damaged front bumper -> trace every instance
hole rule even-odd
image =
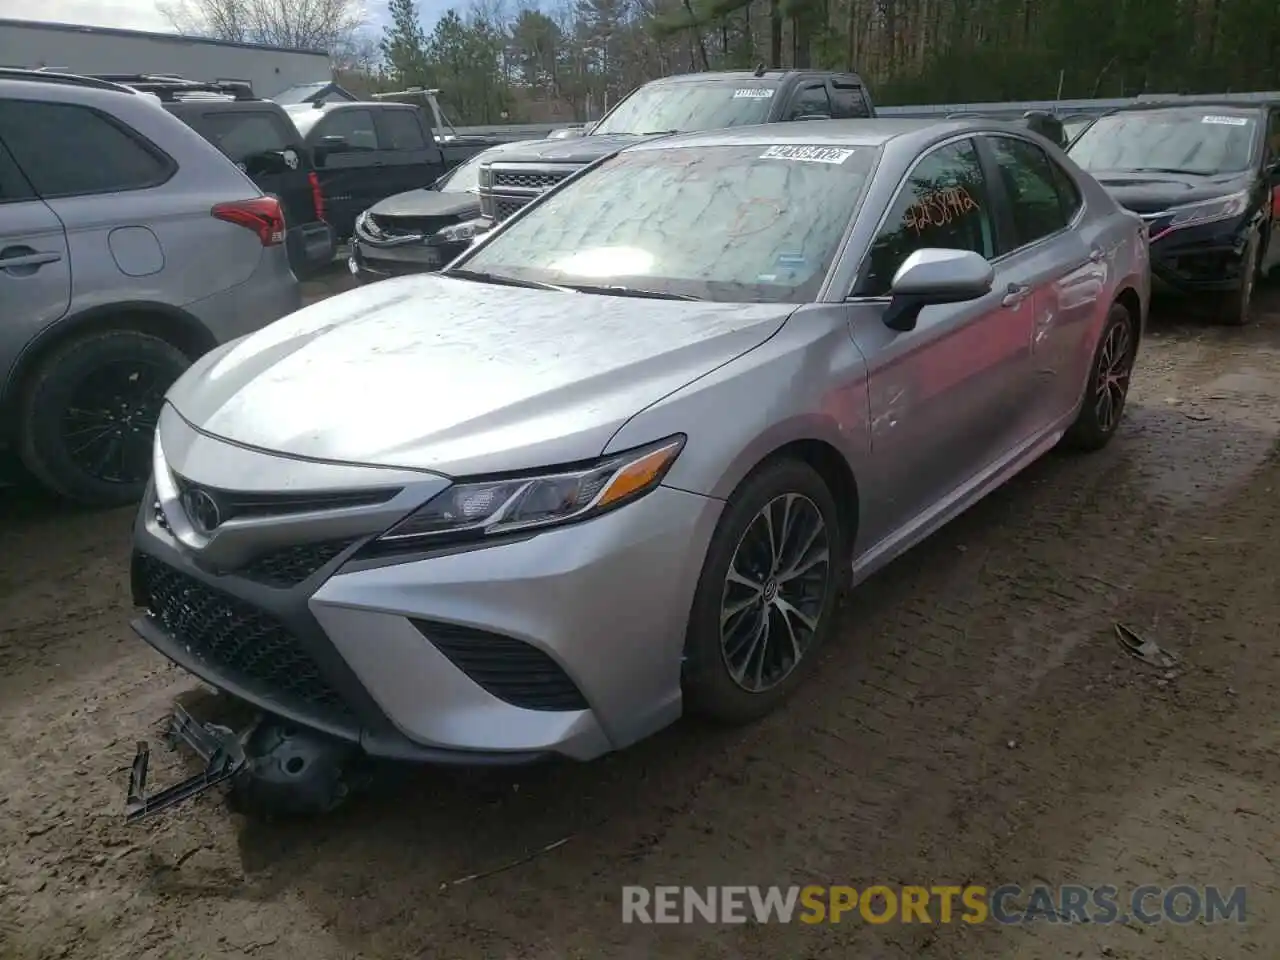
[[[131,770],[125,808],[126,822],[134,822],[187,801],[219,785],[228,783],[245,771],[248,765],[246,743],[259,721],[240,734],[220,725],[198,721],[181,705],[175,704],[165,736],[169,749],[188,748],[203,762],[205,768],[201,772],[153,794],[148,792],[150,748],[146,741],[139,741]]]

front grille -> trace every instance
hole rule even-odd
[[[284,588],[296,586],[326,565],[356,541],[350,539],[294,545],[279,549],[257,557],[239,571],[241,575],[266,585]]]
[[[494,198],[494,219],[502,221],[513,215],[529,202],[529,199],[518,199],[502,197]]]
[[[378,216],[370,215],[370,218],[383,237],[393,239],[408,237],[422,237],[429,236],[446,226],[458,222],[456,217],[444,216],[412,217],[408,216],[390,217],[383,215]]]
[[[139,553],[134,556],[135,598],[161,628],[189,654],[209,666],[214,673],[263,696],[304,712],[316,711],[333,720],[351,717],[347,705],[324,677],[317,663],[280,621],[256,607],[214,589],[152,557]]]
[[[413,620],[420,633],[459,669],[484,690],[500,700],[524,709],[543,711],[578,711],[588,709],[588,704],[576,685],[553,659],[540,650],[520,640],[454,624]]]
[[[547,189],[555,185],[566,176],[567,172],[519,172],[507,170],[494,170],[493,175],[493,187],[512,187],[526,189]]]
[[[293,493],[251,493],[204,486],[174,473],[174,480],[180,494],[186,494],[198,489],[207,494],[218,506],[220,524],[234,518],[289,515],[298,513],[345,509],[356,507],[378,505],[391,499],[400,492],[400,488],[386,488],[370,490]]]

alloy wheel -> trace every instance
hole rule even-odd
[[[775,687],[793,672],[812,645],[831,584],[830,557],[831,537],[821,511],[810,498],[795,493],[778,496],[765,505],[746,527],[733,554],[724,583],[720,619],[721,654],[732,681],[748,693],[762,693]]]
[[[104,483],[129,484],[145,481],[150,472],[152,441],[168,384],[164,383],[159,369],[151,363],[123,361],[109,364],[95,371],[77,387],[62,418],[62,441],[71,460],[88,475]]]
[[[1107,332],[1099,357],[1095,390],[1095,410],[1098,426],[1104,433],[1110,433],[1118,425],[1127,394],[1133,365],[1133,338],[1128,321],[1114,324]]]

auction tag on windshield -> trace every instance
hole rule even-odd
[[[817,146],[785,145],[773,145],[760,155],[759,159],[775,159],[832,164],[842,164],[855,153],[854,149]]]
[[[1207,115],[1202,118],[1202,123],[1213,124],[1239,126],[1246,126],[1249,122],[1249,118],[1218,115]]]
[[[773,88],[741,88],[735,90],[733,94],[733,99],[769,99],[773,97],[775,92]]]

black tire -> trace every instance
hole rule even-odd
[[[36,479],[61,497],[86,506],[107,507],[136,503],[143,493],[149,474],[153,432],[165,391],[192,362],[183,352],[161,338],[134,330],[120,329],[85,335],[63,344],[40,363],[21,394],[19,429],[20,454],[25,467]],[[103,455],[103,467],[94,470],[98,450],[115,441],[120,454]],[[112,382],[120,385],[113,393]]]
[[[1137,323],[1124,305],[1117,302],[1112,304],[1092,362],[1085,396],[1076,420],[1065,434],[1064,445],[1082,451],[1094,451],[1105,447],[1115,434],[1122,419],[1138,343]],[[1103,399],[1104,388],[1108,399]]]
[[[849,569],[845,555],[847,539],[833,495],[819,474],[804,462],[788,459],[767,463],[746,479],[732,495],[714,533],[698,583],[687,632],[683,683],[685,711],[724,723],[743,723],[759,718],[775,708],[800,684],[815,664],[818,652],[830,630]],[[819,516],[829,555],[819,578],[817,566],[794,578],[780,588],[776,558],[753,607],[741,611],[751,624],[734,614],[727,622],[730,635],[744,625],[748,633],[764,618],[766,632],[758,663],[761,669],[748,671],[760,677],[770,651],[779,656],[777,681],[765,689],[749,690],[733,676],[722,638],[721,611],[733,591],[750,589],[728,586],[730,563],[749,560],[747,553],[737,556],[738,548],[754,545],[763,525],[757,522],[769,504],[773,504],[777,520],[783,507],[794,507],[792,546],[794,552],[807,534],[799,525],[803,517]],[[778,637],[789,642],[792,635],[782,633],[789,623],[800,626],[806,634],[800,657],[787,669],[785,648],[769,647],[770,631],[779,630]],[[804,605],[816,627],[810,631],[778,605],[800,595],[792,591],[798,583],[805,591]],[[782,557],[792,569],[820,554],[820,541],[816,541],[804,558]]]
[[[1251,318],[1253,297],[1260,274],[1260,260],[1261,250],[1260,235],[1255,231],[1248,242],[1243,257],[1241,285],[1225,297],[1222,308],[1217,317],[1219,323],[1226,326],[1243,326],[1248,324]]]

